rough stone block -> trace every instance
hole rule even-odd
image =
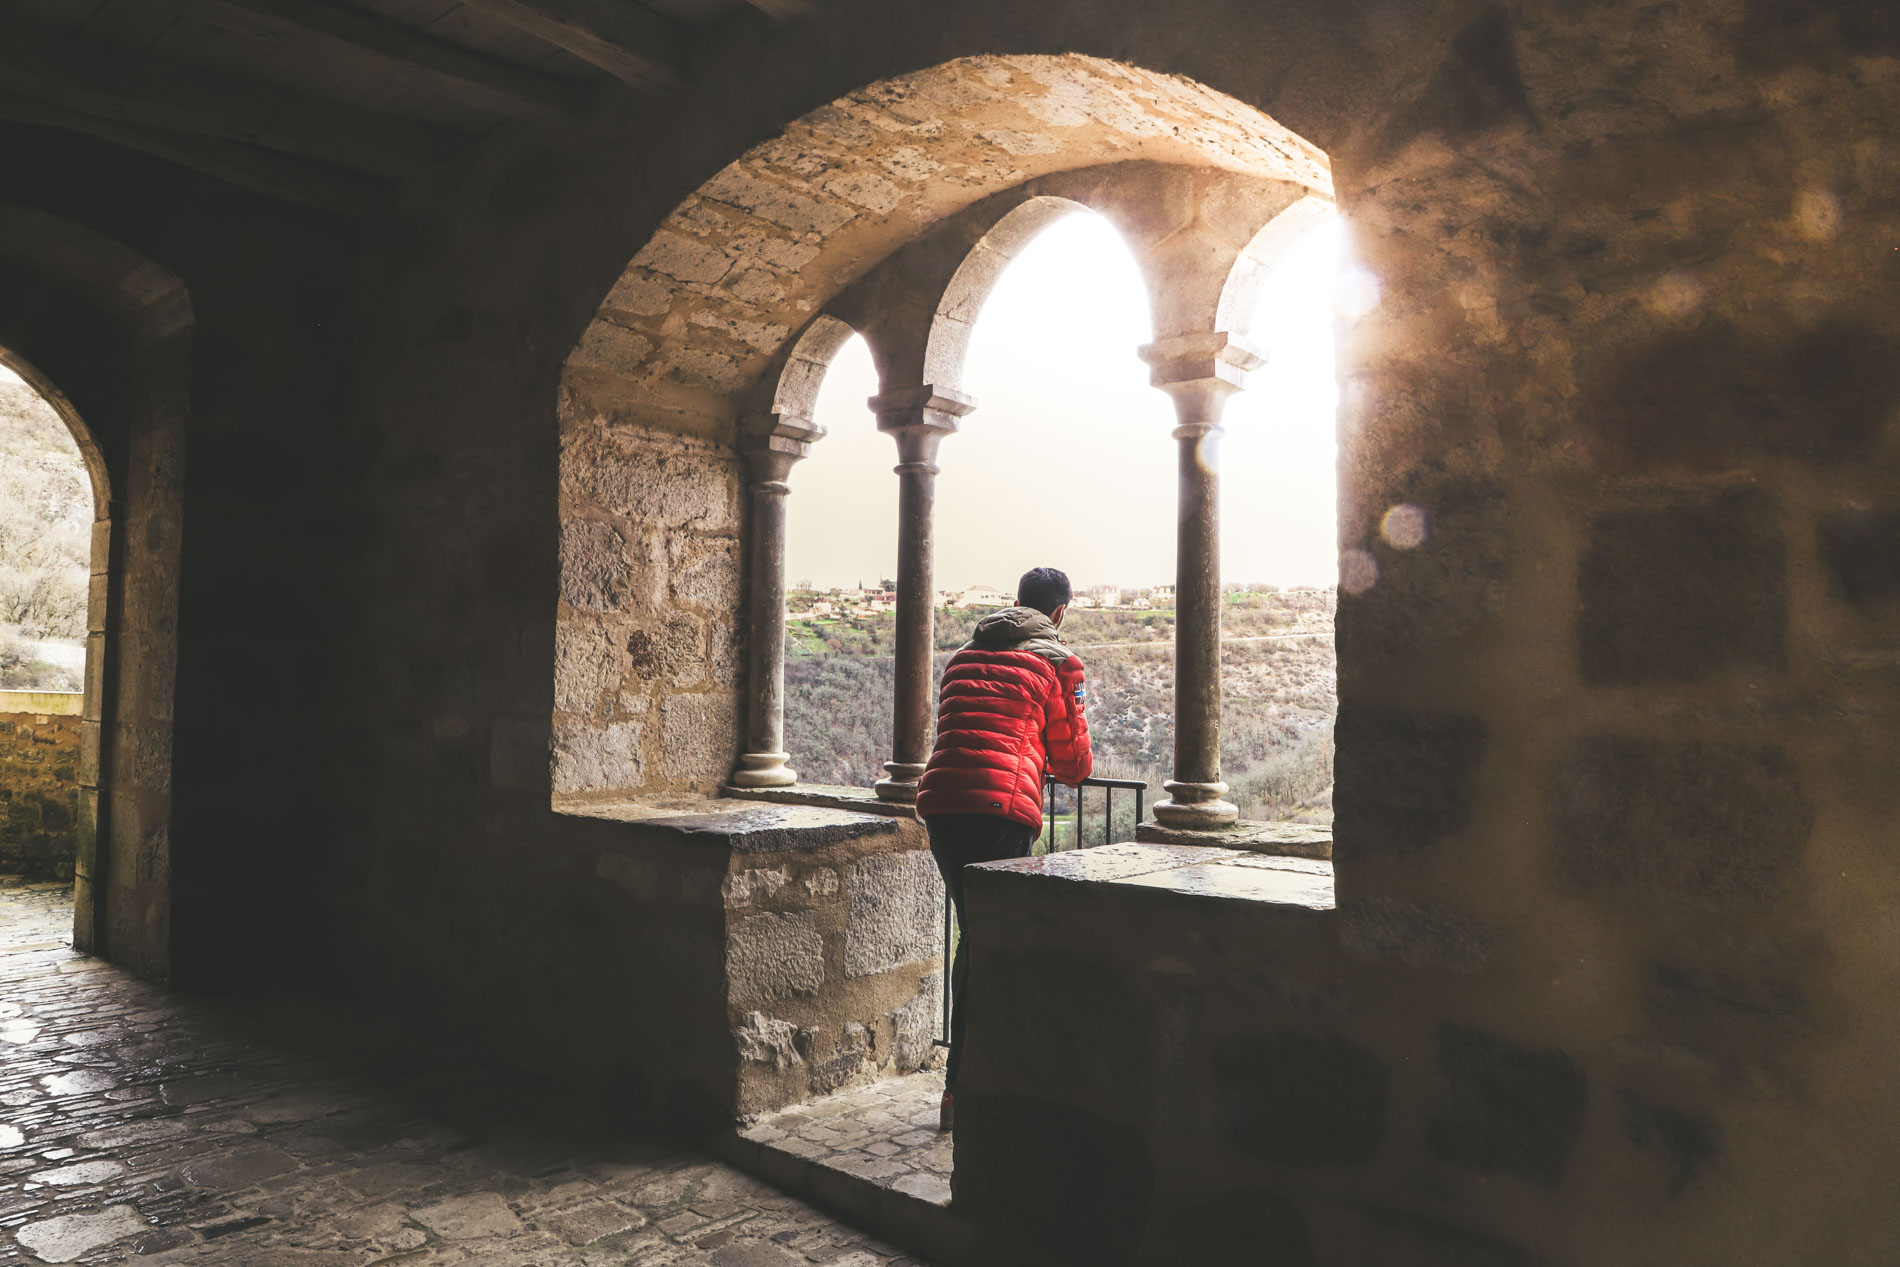
[[[935,1056],[934,1040],[941,1024],[944,975],[938,971],[924,976],[915,996],[892,1012],[893,1035],[891,1060],[896,1072],[908,1072],[925,1067]]]
[[[1362,855],[1416,850],[1463,829],[1469,817],[1477,766],[1487,748],[1484,724],[1473,717],[1375,708],[1342,703],[1336,725],[1335,850]]]
[[[1222,1144],[1237,1153],[1273,1164],[1363,1166],[1375,1159],[1387,1135],[1388,1067],[1373,1054],[1336,1036],[1285,1031],[1266,1035],[1229,1034],[1216,1042],[1210,1056],[1214,1092],[1212,1131]]]
[[[984,953],[979,946],[970,987],[971,996],[984,1001],[970,1013],[967,1060],[972,1064],[1006,1063],[1013,1078],[1045,1082],[1055,1096],[1118,1105],[1130,1111],[1146,1080],[1146,1054],[1153,1025],[1150,1006],[1121,971],[1097,959],[1055,947],[1029,949],[1001,948]]]
[[[1653,334],[1579,366],[1580,414],[1590,430],[1601,464],[1613,470],[1721,469],[1745,466],[1765,458],[1788,458],[1824,466],[1865,454],[1900,401],[1900,343],[1889,332],[1851,321],[1832,319],[1803,328],[1782,322],[1773,334],[1750,331],[1724,320],[1706,320],[1687,330]]]
[[[1411,506],[1421,513],[1422,539],[1397,546],[1378,531],[1389,505],[1378,504],[1363,545],[1377,572],[1368,585],[1341,589],[1337,617],[1337,640],[1342,671],[1351,672],[1358,664],[1407,660],[1423,642],[1441,643],[1467,633],[1501,610],[1510,538],[1503,488],[1487,480],[1440,478],[1400,486],[1406,490],[1387,499],[1394,505]]]
[[[659,764],[660,777],[668,783],[715,786],[727,779],[737,753],[737,701],[728,694],[669,695],[662,704],[663,747]]]
[[[1023,1096],[991,1094],[959,1084],[956,1165],[953,1179],[956,1206],[974,1220],[994,1223],[1049,1251],[1053,1262],[1115,1265],[1129,1261],[1148,1224],[1153,1194],[1152,1166],[1145,1141],[1131,1128],[1073,1108]]]
[[[1347,904],[1339,910],[1340,945],[1347,955],[1358,960],[1408,968],[1444,967],[1460,973],[1481,970],[1493,956],[1496,941],[1489,931],[1470,917],[1434,905],[1387,898],[1371,898]]]
[[[798,1028],[788,1022],[753,1011],[746,1014],[731,1031],[742,1062],[769,1064],[781,1070],[804,1062],[797,1046]]]
[[[1712,1159],[1718,1150],[1721,1127],[1710,1119],[1657,1105],[1638,1093],[1625,1089],[1619,1091],[1625,1135],[1633,1147],[1657,1155],[1667,1171],[1666,1188],[1671,1199],[1678,1196],[1689,1184],[1702,1164]]]
[[[1872,511],[1847,511],[1823,516],[1819,525],[1819,547],[1822,560],[1831,575],[1836,594],[1855,607],[1867,609],[1900,600],[1900,510],[1888,509]]]
[[[1572,893],[1612,892],[1713,910],[1761,905],[1779,897],[1802,855],[1815,816],[1790,759],[1780,747],[1643,740],[1598,734],[1579,741],[1556,768],[1550,791],[1552,864],[1563,886]]]
[[[635,722],[604,724],[576,722],[559,725],[554,729],[553,790],[557,795],[635,789],[645,782],[644,764],[640,748],[642,724]]]
[[[931,854],[923,849],[870,856],[848,864],[843,870],[844,887],[850,908],[845,940],[845,971],[849,978],[887,971],[905,964],[920,962],[942,952],[944,888]]]
[[[630,669],[630,660],[615,629],[577,620],[564,620],[557,625],[555,644],[555,707],[558,711],[595,717],[608,711],[618,699]]]
[[[1447,1022],[1438,1029],[1438,1058],[1448,1085],[1427,1122],[1427,1146],[1434,1155],[1450,1163],[1476,1172],[1511,1175],[1555,1186],[1562,1181],[1563,1170],[1582,1123],[1587,1097],[1586,1078],[1568,1055],[1560,1051],[1529,1051],[1490,1034]]]
[[[812,911],[783,913],[762,913],[735,922],[728,936],[728,996],[733,1004],[772,1002],[815,993],[825,983],[824,945]]]
[[[1594,518],[1579,566],[1578,654],[1585,683],[1601,686],[1687,682],[1729,671],[1777,675],[1786,669],[1785,633],[1787,621],[1786,549],[1777,508],[1765,494],[1750,490],[1692,504],[1612,510]]]
[[[645,597],[632,545],[617,524],[570,518],[562,527],[560,551],[561,600],[576,608],[603,611],[621,611],[633,606],[637,596]]]

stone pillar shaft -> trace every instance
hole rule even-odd
[[[1179,474],[1177,536],[1174,778],[1163,784],[1170,796],[1155,805],[1155,818],[1164,825],[1185,828],[1221,828],[1237,822],[1238,808],[1223,798],[1229,787],[1221,780],[1221,589],[1219,523],[1219,460],[1220,420],[1227,399],[1243,385],[1245,373],[1264,363],[1263,358],[1227,333],[1163,337],[1141,351],[1151,367],[1151,383],[1169,394],[1176,407]]]
[[[784,670],[785,562],[787,477],[792,466],[809,452],[809,441],[822,433],[814,424],[784,414],[769,417],[766,430],[745,448],[749,495],[749,574],[747,598],[748,646],[744,749],[730,779],[734,787],[783,787],[798,781],[784,744]]]
[[[937,451],[943,437],[956,431],[958,418],[974,408],[975,401],[951,391],[925,386],[881,393],[869,403],[878,415],[880,429],[892,435],[898,443],[900,463],[894,468],[900,479],[892,759],[885,764],[886,776],[874,786],[881,799],[911,804],[931,749],[934,702],[934,503]]]

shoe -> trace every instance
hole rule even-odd
[[[940,1117],[939,1122],[941,1131],[948,1132],[953,1130],[954,1114],[954,1100],[951,1092],[945,1090],[940,1105]]]

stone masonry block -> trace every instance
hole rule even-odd
[[[1558,766],[1549,791],[1553,866],[1564,888],[1575,894],[1602,892],[1714,909],[1731,909],[1762,905],[1778,897],[1801,858],[1815,816],[1792,763],[1783,748],[1692,742],[1667,742],[1598,735],[1578,741]]]
[[[663,747],[659,763],[660,777],[670,783],[715,786],[727,778],[737,752],[737,701],[728,694],[690,694],[669,696],[662,704]]]
[[[1819,526],[1819,542],[1821,557],[1831,575],[1837,595],[1857,608],[1866,609],[1900,600],[1900,508],[1871,511],[1848,511],[1823,516]]]
[[[638,721],[607,724],[576,722],[556,727],[554,734],[553,769],[553,791],[559,795],[639,788],[644,782],[644,766],[640,746],[642,726]]]
[[[563,601],[576,608],[600,611],[621,611],[646,598],[644,579],[630,543],[620,528],[611,523],[571,519],[563,525],[560,553],[560,590]]]
[[[816,926],[816,916],[811,910],[785,913],[764,913],[741,919],[732,926],[728,940],[728,990],[730,1001],[737,1005],[772,1002],[815,993],[823,984],[825,975],[823,939]]]
[[[1411,852],[1463,829],[1468,819],[1477,767],[1487,746],[1484,725],[1474,717],[1341,705],[1336,725],[1335,850],[1341,853]]]
[[[928,959],[942,950],[943,886],[932,856],[924,849],[872,856],[850,863],[844,869],[844,886],[850,906],[845,941],[845,970],[848,977],[866,976]]]
[[[1513,1175],[1554,1186],[1562,1181],[1563,1170],[1582,1123],[1587,1097],[1587,1080],[1568,1055],[1560,1051],[1528,1051],[1484,1032],[1447,1022],[1438,1031],[1439,1061],[1449,1085],[1427,1121],[1427,1146],[1433,1154],[1454,1165],[1482,1173]]]
[[[1230,1034],[1217,1041],[1212,1051],[1214,1134],[1232,1151],[1272,1164],[1356,1166],[1372,1163],[1388,1135],[1387,1106],[1390,1069],[1371,1053],[1336,1036],[1285,1032],[1264,1035]]]
[[[1146,1084],[1149,1039],[1154,1027],[1153,1010],[1124,972],[1096,958],[1057,948],[999,949],[983,954],[979,946],[970,989],[984,999],[982,1010],[973,1012],[969,1024],[970,1047],[965,1068],[1004,1061],[1018,1080],[1046,1082],[1061,1098],[1115,1105],[1119,1113],[1136,1111],[1131,1102]]]
[[[1578,653],[1584,682],[1600,686],[1688,682],[1727,671],[1779,675],[1786,667],[1785,632],[1787,621],[1786,551],[1777,508],[1765,494],[1750,490],[1696,503],[1608,511],[1593,519],[1579,569]]]

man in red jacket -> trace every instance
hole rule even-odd
[[[1016,605],[980,619],[972,637],[950,660],[943,673],[935,746],[920,783],[915,805],[928,830],[931,849],[961,923],[962,869],[970,864],[1026,857],[1042,829],[1044,771],[1065,784],[1078,785],[1091,774],[1092,756],[1084,709],[1084,666],[1057,638],[1073,590],[1066,574],[1054,568],[1034,568],[1020,579]],[[960,938],[951,977],[953,1008],[946,1085],[940,1116],[942,1129],[952,1129],[953,1101],[967,1011],[968,953]]]

